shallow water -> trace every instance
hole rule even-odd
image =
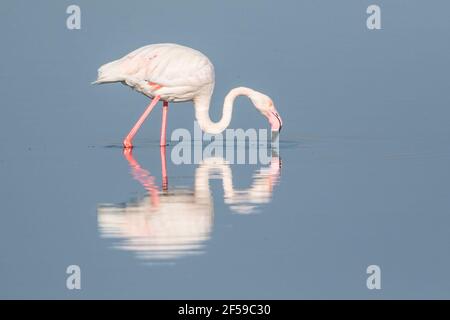
[[[66,29],[67,4],[44,0],[31,7],[28,0],[0,3],[0,31],[3,45],[0,54],[0,298],[450,298],[450,150],[449,41],[449,1],[436,1],[432,6],[423,1],[375,1],[382,7],[382,30],[370,31],[365,26],[367,4],[360,1],[284,1],[282,6],[274,6],[273,1],[247,2],[238,1],[194,2],[135,2],[78,1],[82,11],[82,28],[76,31]],[[161,151],[158,145],[161,109],[156,107],[138,134],[133,155],[123,155],[121,141],[149,100],[119,85],[91,86],[99,66],[141,46],[161,42],[174,42],[191,46],[207,54],[215,65],[216,83],[210,117],[219,119],[224,95],[233,87],[247,85],[271,96],[284,121],[278,153],[272,154],[273,164],[229,164],[219,158],[205,159],[202,164],[174,165],[170,145],[166,152],[168,179],[162,179]],[[268,125],[244,97],[237,99],[230,128],[264,128]],[[169,106],[168,133],[182,127],[193,133],[194,108],[188,103]],[[70,265],[81,266],[81,290],[66,289],[66,268]],[[367,290],[367,266],[378,265],[381,269],[381,290]]]
[[[169,151],[167,188],[162,184],[160,150],[156,143],[142,141],[131,155],[124,155],[121,149],[102,146],[48,148],[7,148],[1,159],[2,178],[11,182],[1,193],[6,195],[2,202],[1,231],[3,297],[166,298],[237,298],[384,297],[417,297],[446,296],[449,286],[446,271],[450,265],[448,250],[450,218],[448,214],[449,202],[447,194],[450,178],[447,169],[450,153],[423,141],[414,142],[390,139],[316,137],[280,143],[281,169],[261,171],[259,165],[229,165],[219,158],[205,159],[202,165],[172,165]],[[383,289],[377,293],[366,289],[366,266],[378,264],[383,269]],[[65,289],[65,268],[72,264],[80,265],[82,272],[82,290],[75,292]],[[448,143],[442,139],[436,146]]]

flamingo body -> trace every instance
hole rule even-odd
[[[137,91],[151,98],[159,95],[161,100],[172,102],[181,102],[194,100],[196,96],[212,92],[214,85],[214,67],[208,58],[200,52],[191,48],[175,44],[152,44],[140,48],[115,61],[103,65],[98,71],[98,79],[95,83],[115,82],[120,81]]]

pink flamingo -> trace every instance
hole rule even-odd
[[[161,147],[166,145],[166,130],[167,124],[168,102],[176,102],[193,101],[195,109],[195,116],[202,130],[211,134],[218,134],[228,127],[231,121],[233,104],[236,97],[243,95],[248,97],[260,113],[267,118],[271,126],[272,132],[281,131],[282,121],[270,97],[252,89],[244,87],[238,87],[231,90],[226,96],[224,101],[222,117],[219,122],[213,122],[209,116],[209,108],[215,82],[214,77],[214,67],[208,58],[200,52],[191,48],[175,44],[154,44],[139,48],[120,59],[101,66],[98,71],[98,78],[93,84],[120,82],[151,98],[151,102],[124,140],[123,144],[125,148],[133,148],[132,140],[143,123],[159,100],[163,100],[163,109],[160,142]]]

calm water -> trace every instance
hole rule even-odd
[[[429,141],[331,137],[305,138],[295,142],[280,142],[281,167],[261,171],[258,165],[228,165],[219,159],[206,159],[203,164],[175,166],[168,161],[168,188],[163,190],[159,149],[154,142],[141,141],[131,156],[124,156],[121,149],[102,146],[80,147],[13,147],[4,149],[1,164],[3,187],[1,235],[2,261],[2,297],[80,297],[211,298],[408,297],[447,296],[450,281],[446,272],[450,265],[448,199],[449,173],[447,169],[450,153],[438,147],[450,141],[434,141],[436,147],[429,146]],[[65,287],[65,267],[77,263],[82,269],[82,291],[70,293]],[[383,289],[379,292],[367,291],[365,268],[371,264],[381,265],[383,272]]]
[[[68,31],[65,26],[67,4],[43,1],[31,10],[26,0],[1,3],[0,30],[2,37],[0,85],[0,298],[450,298],[450,129],[449,58],[450,4],[437,0],[432,7],[423,1],[377,1],[383,8],[383,30],[370,32],[365,28],[366,4],[356,1],[287,2],[275,8],[271,1],[260,1],[258,6],[235,1],[185,4],[173,1],[151,5],[146,1],[137,1],[135,6],[103,1],[79,1],[82,11],[82,30]],[[234,86],[247,85],[271,95],[284,120],[279,151],[272,155],[272,165],[228,164],[220,158],[207,158],[201,164],[174,165],[170,146],[166,151],[168,179],[161,177],[161,153],[158,143],[161,108],[155,109],[139,134],[132,155],[116,147],[149,101],[120,85],[90,87],[98,66],[144,44],[170,41],[189,45],[206,53],[215,64],[218,79],[211,114],[217,120],[225,93]],[[238,99],[231,128],[264,128],[266,124],[245,99]],[[188,103],[169,107],[169,133],[178,127],[193,131],[193,109]],[[73,264],[81,266],[82,290],[66,290],[66,267]],[[366,267],[375,264],[382,269],[382,290],[366,289]]]

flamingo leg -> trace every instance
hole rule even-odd
[[[166,101],[163,102],[162,122],[161,129],[160,142],[160,146],[164,146],[164,148],[167,144],[166,143],[166,136],[167,120],[168,106],[168,102]]]
[[[160,99],[160,95],[156,96],[155,96],[147,108],[144,112],[131,130],[126,137],[123,142],[124,148],[131,148],[133,147],[132,142],[133,139],[139,129],[154,107]]]
[[[166,157],[166,146],[161,146],[160,149],[161,164],[162,176],[162,189],[163,191],[167,191],[168,189],[168,178],[167,174]]]

